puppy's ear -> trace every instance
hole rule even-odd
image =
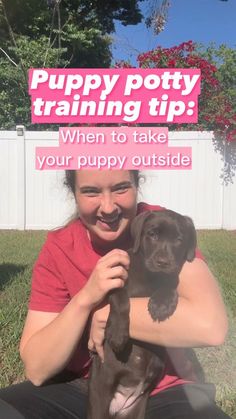
[[[190,262],[193,261],[193,260],[195,256],[195,251],[197,243],[197,237],[195,228],[193,222],[191,218],[187,216],[184,216],[187,230],[187,244],[188,248],[187,249],[186,260]]]
[[[133,240],[133,252],[135,253],[139,250],[141,238],[142,230],[144,224],[147,219],[150,216],[151,212],[149,211],[145,211],[147,212],[144,212],[135,217],[131,224],[131,236]]]

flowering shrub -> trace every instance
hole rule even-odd
[[[228,98],[219,80],[217,66],[213,64],[199,53],[197,46],[192,41],[184,42],[179,45],[168,48],[157,47],[156,49],[140,54],[137,58],[139,67],[144,68],[197,68],[201,69],[201,93],[199,97],[199,115],[197,124],[181,124],[177,126],[173,124],[169,125],[169,129],[177,129],[181,130],[185,129],[212,130],[224,136],[229,141],[236,141],[236,116],[233,107]],[[119,62],[116,67],[131,67],[130,63],[124,62]]]

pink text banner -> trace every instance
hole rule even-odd
[[[93,170],[97,169],[120,170],[130,170],[134,169],[145,170],[190,170],[192,167],[192,162],[191,147],[168,147],[168,129],[155,127],[116,127],[78,127],[68,128],[64,127],[59,129],[59,147],[36,147],[36,170],[79,170],[86,169]]]
[[[201,77],[199,69],[145,69],[128,68],[124,69],[29,69],[29,93],[31,97],[31,114],[33,123],[66,123],[82,124],[93,123],[123,123],[127,124],[146,123],[150,124],[161,123],[196,123],[198,119],[198,97],[200,93],[200,83]]]

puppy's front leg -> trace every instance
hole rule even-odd
[[[178,295],[176,290],[174,289],[169,289],[165,287],[161,288],[160,288],[152,294],[148,302],[148,310],[151,316],[154,321],[159,320],[157,321],[162,321],[170,317],[174,312],[177,306],[178,300]]]
[[[115,353],[121,352],[124,348],[129,338],[129,317],[130,305],[128,296],[126,288],[121,288],[114,291],[109,295],[110,311],[106,327],[105,333],[105,337]]]

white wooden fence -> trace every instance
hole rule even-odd
[[[202,229],[236,229],[236,166],[236,144],[226,144],[221,140],[215,141],[211,132],[173,132],[169,133],[169,146],[192,146],[193,167],[191,171],[177,170],[179,171],[164,170],[148,171],[144,172],[146,179],[142,186],[141,200],[151,203],[157,203],[192,217],[197,228]],[[35,146],[56,146],[58,142],[58,132],[32,132],[17,130],[19,131],[0,131],[0,229],[48,229],[62,225],[75,209],[73,199],[68,193],[63,185],[63,171],[35,171]]]

